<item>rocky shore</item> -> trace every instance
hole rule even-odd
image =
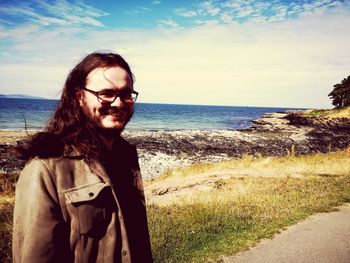
[[[257,120],[252,121],[252,127],[247,129],[231,131],[162,131],[154,132],[124,131],[124,137],[130,142],[137,145],[139,154],[141,168],[144,180],[149,180],[158,176],[167,169],[199,162],[214,162],[234,158],[238,158],[244,155],[263,156],[284,156],[290,154],[307,154],[319,152],[323,153],[346,148],[350,145],[350,120],[346,118],[334,119],[329,120],[321,117],[310,117],[303,111],[288,111],[286,112],[269,114]],[[0,134],[0,170],[4,172],[17,172],[23,167],[24,163],[16,159],[12,152],[17,140],[21,139],[25,134],[14,136],[11,141],[7,132],[3,131]]]

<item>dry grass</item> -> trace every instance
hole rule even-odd
[[[18,177],[18,174],[12,174],[0,173],[0,262],[6,263],[8,262],[12,262],[11,250],[11,246],[12,242],[11,243],[13,213],[14,197],[15,183]]]
[[[0,262],[6,263],[8,262],[12,262],[11,250],[12,238],[11,239],[13,214],[14,195],[6,195],[2,194],[1,196],[0,194]]]
[[[286,227],[299,221],[314,213],[331,211],[344,202],[350,202],[350,149],[329,154],[318,154],[307,156],[290,156],[282,158],[254,158],[246,155],[243,159],[222,162],[215,164],[198,164],[168,171],[162,178],[146,183],[146,192],[148,199],[148,212],[150,231],[155,262],[207,262],[211,260],[219,260],[222,255],[231,255],[247,249],[257,243],[260,239],[271,237]],[[11,238],[13,199],[13,183],[16,179],[16,175],[1,174],[0,179],[2,187],[0,195],[0,262],[11,262]]]
[[[306,111],[306,115],[308,115],[314,117],[323,117],[327,119],[340,118],[350,118],[350,106],[340,109],[324,110],[314,110]]]
[[[169,170],[159,178],[145,183],[146,194],[149,198],[148,202],[160,204],[162,201],[167,205],[176,198],[184,198],[185,195],[198,194],[202,191],[206,192],[210,191],[219,184],[230,184],[230,180],[237,178],[254,177],[263,177],[286,178],[284,177],[303,178],[314,176],[328,177],[337,176],[344,176],[348,174],[350,170],[350,147],[349,149],[335,153],[298,156],[291,156],[280,158],[267,157],[255,159],[251,156],[246,156],[241,159],[219,162],[221,163],[200,163],[181,168]]]
[[[245,250],[262,239],[271,237],[282,229],[301,220],[314,213],[333,211],[335,207],[346,201],[350,201],[350,176],[333,178],[329,177],[310,177],[306,179],[286,177],[282,178],[270,178],[257,177],[235,178],[228,184],[223,183],[209,193],[201,192],[179,199],[168,205],[151,204],[148,209],[152,244],[155,258],[155,262],[206,262],[210,259],[217,259],[224,255],[231,255]]]
[[[28,137],[28,135],[30,136],[36,133],[35,131],[27,131],[29,132],[21,131],[10,131],[0,130],[0,144],[16,144],[17,141],[24,139]]]
[[[147,183],[146,189],[149,207],[148,211],[153,249],[156,262],[206,262],[210,259],[217,260],[223,255],[234,254],[244,250],[257,243],[260,239],[270,237],[288,225],[293,224],[314,213],[332,211],[341,203],[350,201],[350,150],[329,154],[318,154],[307,156],[276,158],[264,158],[254,159],[248,156],[240,160],[227,161],[215,164],[198,164],[178,169],[168,171],[162,178]]]

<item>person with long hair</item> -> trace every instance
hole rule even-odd
[[[14,214],[13,243],[13,262],[152,262],[152,257],[143,188],[136,148],[121,137],[121,133],[133,114],[138,93],[134,89],[134,77],[127,62],[118,53],[96,52],[87,56],[69,73],[57,108],[46,128],[18,146],[17,150],[21,158],[28,161],[21,173],[16,188],[16,196]]]

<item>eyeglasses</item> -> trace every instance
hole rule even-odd
[[[119,96],[120,100],[126,103],[135,103],[137,99],[138,95],[138,92],[128,89],[117,91],[109,89],[103,90],[98,92],[88,89],[84,87],[83,90],[87,91],[95,95],[100,103],[113,103],[116,99]]]

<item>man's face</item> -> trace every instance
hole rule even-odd
[[[78,95],[80,105],[87,116],[103,129],[110,130],[116,130],[117,132],[121,132],[132,116],[134,108],[134,103],[130,102],[126,102],[117,97],[113,103],[101,103],[94,94],[82,89]],[[131,78],[127,72],[127,71],[120,67],[113,67],[109,68],[97,68],[89,73],[87,77],[87,82],[85,88],[96,92],[105,91],[115,91],[119,92],[133,89],[133,84]]]

